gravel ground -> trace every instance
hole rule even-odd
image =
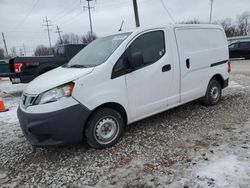
[[[250,61],[238,61],[233,63],[233,72],[231,76],[230,87],[223,91],[222,101],[216,106],[210,107],[205,107],[196,102],[192,102],[128,126],[122,139],[117,145],[109,149],[101,150],[95,150],[90,148],[84,143],[80,145],[60,148],[39,149],[34,152],[22,134],[15,114],[21,90],[26,86],[21,84],[18,89],[12,91],[12,86],[6,81],[0,81],[0,97],[4,97],[6,104],[10,110],[4,113],[0,113],[0,187],[186,187],[235,187],[248,188],[250,183],[250,101]]]

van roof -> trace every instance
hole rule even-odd
[[[171,29],[178,28],[217,28],[221,29],[222,27],[220,25],[212,24],[168,24],[170,25],[165,25],[149,27],[141,27],[135,28],[131,30],[121,31],[123,32],[117,32],[119,33],[136,32],[142,32],[142,31],[158,29],[167,28]]]

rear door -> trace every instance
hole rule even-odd
[[[210,68],[211,64],[216,63],[227,60],[228,53],[227,42],[224,34],[221,29],[192,28],[179,28],[175,29],[179,53],[181,72],[181,102],[184,103],[198,98],[204,96],[206,91],[208,82],[211,77],[211,72]]]

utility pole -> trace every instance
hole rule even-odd
[[[56,33],[58,33],[61,45],[62,43],[63,45],[63,43],[62,39],[61,34],[63,31],[62,32],[58,26],[57,24],[56,29],[57,29]]]
[[[133,4],[134,10],[135,19],[136,27],[140,27],[139,15],[138,11],[137,0],[133,0]]]
[[[212,18],[213,10],[213,6],[214,0],[210,0],[211,5],[210,8],[210,19],[209,23],[211,24],[212,22]]]
[[[48,27],[44,30],[47,30],[48,34],[49,43],[50,47],[50,50],[52,50],[51,40],[50,33],[51,29],[49,28],[53,25],[49,25],[50,19],[49,21],[46,15],[46,19],[42,21],[45,22],[45,25],[42,26]]]
[[[26,56],[26,48],[23,42],[23,46],[24,56]]]
[[[4,33],[2,31],[2,37],[5,48],[6,52],[6,55],[9,56],[7,46],[5,39]]]
[[[20,57],[24,56],[22,49],[22,48],[19,49]]]
[[[90,27],[91,37],[93,37],[93,33],[92,20],[91,13],[91,9],[93,9],[95,8],[90,6],[90,2],[94,0],[86,0],[87,2],[87,6],[82,7],[85,9],[88,9],[89,17]]]

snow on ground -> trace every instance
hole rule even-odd
[[[11,82],[9,80],[5,79],[1,80],[0,81],[0,92],[9,93],[9,94],[18,92],[22,92],[26,86],[28,84],[11,84]]]
[[[8,80],[4,79],[5,80],[0,80],[0,97],[4,102],[5,108],[9,111],[4,112],[0,112],[0,122],[1,126],[0,133],[1,137],[6,138],[3,142],[8,143],[14,139],[17,139],[17,137],[9,137],[10,133],[14,131],[18,131],[19,127],[17,115],[17,109],[19,104],[21,92],[25,89],[26,85],[25,84],[15,85],[11,84]]]
[[[250,188],[250,121],[245,123],[249,116],[250,102],[250,80],[248,76],[234,75],[224,93],[223,100],[215,107],[204,107],[196,103],[188,104],[178,108],[158,115],[139,122],[134,125],[129,126],[122,140],[115,146],[106,150],[99,150],[89,149],[83,145],[66,148],[61,148],[57,150],[40,149],[33,153],[29,150],[29,145],[21,132],[16,113],[22,91],[25,89],[26,85],[13,85],[7,80],[0,80],[0,95],[9,111],[0,114],[0,186],[11,187],[51,187],[114,187],[165,187],[174,188],[178,187],[195,188]]]
[[[247,178],[249,181],[249,171],[250,173],[249,161],[243,161],[236,155],[226,155],[220,156],[216,155],[209,163],[210,164],[202,164],[200,168],[198,168],[196,174],[195,172],[196,178],[197,176],[199,180],[208,180],[208,183],[203,181],[203,183],[200,183],[203,187],[211,185],[215,185],[218,187],[239,187],[240,183],[243,183]]]
[[[0,96],[1,98],[4,102],[6,108],[9,111],[0,113],[0,122],[5,124],[8,123],[16,123],[17,121],[16,111],[20,100],[20,96],[22,92],[25,88],[26,86],[25,84],[15,85],[11,84],[8,80],[1,80],[0,83]]]
[[[179,180],[173,182],[170,187],[172,188],[179,187],[200,188],[208,188],[212,187],[221,188],[250,188],[250,124],[250,120],[244,125],[235,127],[233,131],[230,135],[224,135],[224,142],[218,147],[210,147],[208,152],[201,153],[202,157],[194,156],[195,165],[188,168],[182,172],[178,172],[178,174],[183,173],[182,177],[179,177]]]
[[[244,86],[235,81],[229,81],[229,85],[228,88],[246,88],[250,86]]]

